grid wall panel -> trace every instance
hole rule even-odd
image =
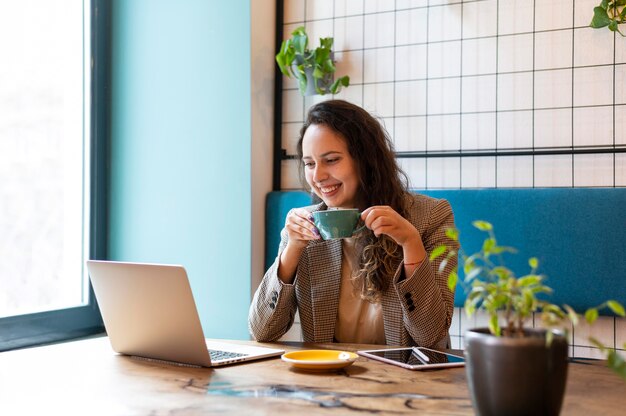
[[[587,27],[598,0],[284,0],[283,32],[285,39],[297,26],[304,25],[311,37],[310,46],[317,46],[319,37],[334,36],[337,73],[351,75],[351,85],[335,96],[301,97],[293,80],[283,77],[281,141],[287,158],[293,157],[299,129],[309,107],[324,99],[341,98],[362,106],[380,118],[394,140],[401,165],[407,170],[414,188],[554,187],[626,186],[623,150],[626,143],[626,39],[605,30],[595,30]],[[293,161],[284,161],[280,181],[282,189],[299,188]],[[578,149],[596,149],[594,154],[577,154]],[[502,152],[522,150],[527,154],[506,155]],[[447,152],[456,153],[458,157],[440,157]],[[477,151],[485,152],[485,156],[476,156]]]

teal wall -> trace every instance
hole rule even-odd
[[[112,102],[109,254],[112,260],[183,264],[187,269],[206,337],[247,339],[247,312],[250,298],[251,206],[250,162],[251,156],[250,63],[250,0],[114,0],[113,4],[112,29]]]

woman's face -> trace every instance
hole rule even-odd
[[[328,207],[359,208],[359,199],[357,194],[359,187],[359,179],[356,167],[356,163],[349,153],[346,141],[337,133],[330,128],[324,125],[311,124],[307,129],[303,137],[302,146],[304,168],[306,181],[316,195],[320,197]]]

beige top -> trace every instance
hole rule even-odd
[[[347,343],[378,344],[386,344],[382,308],[381,303],[371,303],[361,298],[359,291],[352,283],[352,279],[354,244],[354,238],[342,239],[342,255],[341,282],[337,318],[334,337],[336,342]]]

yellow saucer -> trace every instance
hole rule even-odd
[[[314,371],[321,371],[337,369],[349,366],[358,358],[357,354],[351,352],[335,350],[303,350],[301,351],[295,351],[286,353],[281,356],[282,360],[289,363],[296,368]]]

